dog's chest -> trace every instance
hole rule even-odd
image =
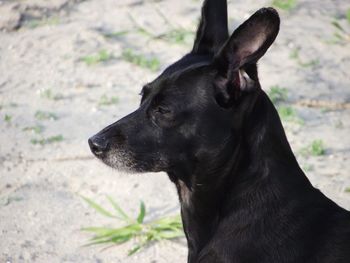
[[[187,186],[182,180],[178,180],[176,184],[178,192],[182,205],[189,206],[190,202],[191,195],[191,191]]]

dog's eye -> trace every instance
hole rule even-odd
[[[164,115],[164,114],[168,114],[172,112],[167,108],[163,106],[159,106],[156,108],[156,112],[157,112]]]
[[[162,104],[158,104],[153,107],[150,116],[152,121],[156,126],[166,128],[172,127],[175,125],[176,117],[174,110],[167,105]]]

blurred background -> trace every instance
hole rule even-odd
[[[146,220],[179,213],[178,198],[174,187],[165,174],[121,174],[103,165],[90,154],[87,139],[102,128],[137,108],[140,99],[139,94],[142,85],[152,80],[168,65],[190,51],[203,1],[194,0],[1,0],[0,6],[0,258],[1,262],[186,262],[187,251],[184,237],[173,241],[160,241],[129,257],[128,250],[132,248],[135,240],[119,246],[108,245],[83,247],[91,237],[90,233],[82,232],[80,228],[91,226],[120,226],[124,223],[100,213],[80,197],[85,196],[109,210],[113,209],[105,195],[111,196],[128,214],[137,216],[141,199],[146,205]],[[303,169],[313,184],[343,207],[350,209],[350,74],[350,2],[346,0],[244,0],[231,0],[229,4],[229,22],[231,31],[262,6],[274,6],[279,10],[282,21],[281,30],[276,42],[259,63],[261,84],[277,107],[291,145]]]

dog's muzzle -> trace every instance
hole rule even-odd
[[[97,136],[99,135],[95,135],[90,138],[89,138],[88,142],[92,153],[97,157],[99,158],[103,156],[109,149],[109,141],[105,137]]]

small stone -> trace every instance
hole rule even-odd
[[[21,19],[21,13],[17,10],[16,9],[16,5],[10,4],[6,4],[8,5],[4,5],[0,6],[0,30],[5,31],[12,31],[17,29],[20,27]]]

